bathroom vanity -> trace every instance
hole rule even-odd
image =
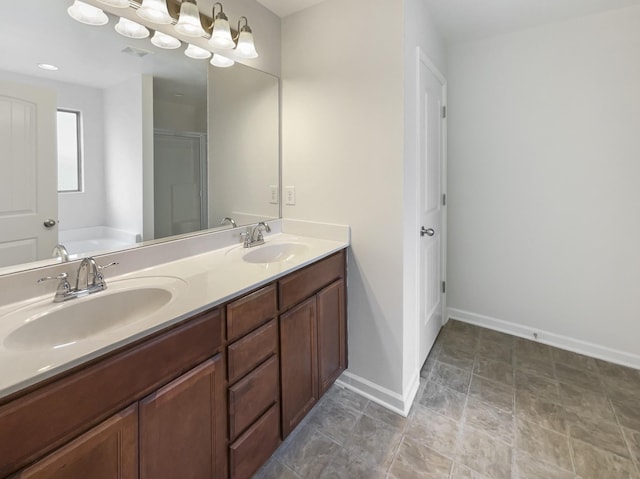
[[[30,478],[229,478],[233,479],[250,478],[346,368],[346,245],[290,268],[282,267],[271,273],[264,263],[259,264],[261,281],[234,294],[221,293],[224,300],[204,300],[205,309],[151,329],[130,341],[83,361],[66,370],[14,391],[0,399],[0,477]],[[192,311],[195,296],[215,287],[210,284],[189,293]],[[231,264],[226,251],[224,261]]]

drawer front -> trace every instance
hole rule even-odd
[[[343,250],[331,256],[285,277],[279,281],[279,286],[280,310],[283,311],[300,302],[307,298],[335,280],[344,276],[344,272],[345,264],[344,260],[345,254]]]
[[[228,347],[228,380],[231,384],[246,374],[267,358],[277,352],[278,338],[278,331],[276,319],[270,321],[270,322],[237,341]]]
[[[227,332],[228,340],[232,341],[251,331],[267,320],[275,317],[277,313],[277,304],[276,285],[272,284],[231,303],[227,307]]]
[[[230,451],[229,457],[230,461],[230,475],[231,479],[249,479],[267,460],[277,448],[280,442],[280,433],[279,426],[280,420],[278,404],[275,404],[244,434],[229,447]]]
[[[279,399],[278,357],[274,355],[263,364],[237,383],[229,388],[229,433],[232,441],[239,435]]]

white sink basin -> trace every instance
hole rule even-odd
[[[299,243],[283,242],[277,242],[258,246],[246,253],[242,257],[243,260],[251,263],[266,263],[285,262],[291,260],[300,255],[306,253],[309,249],[307,245]]]
[[[1,317],[0,321],[13,323],[17,326],[3,339],[3,346],[8,349],[17,350],[30,350],[57,349],[72,345],[83,340],[92,338],[109,331],[147,318],[167,305],[186,287],[186,283],[178,278],[164,277],[153,277],[121,280],[108,283],[108,289],[84,297],[54,304],[51,300],[43,301],[24,307]]]

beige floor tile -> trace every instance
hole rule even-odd
[[[386,479],[386,469],[377,466],[358,457],[350,455],[348,451],[342,449],[322,471],[319,475],[317,479]]]
[[[514,383],[514,370],[512,364],[494,360],[478,358],[474,366],[473,372],[474,374],[503,384],[512,386]]]
[[[314,479],[320,476],[323,470],[330,464],[341,449],[339,445],[312,427],[307,426],[295,436],[295,440],[291,442],[278,458],[283,464],[305,479]]]
[[[448,479],[452,464],[452,460],[425,446],[419,441],[411,437],[406,436],[401,443],[390,469],[388,477],[395,479]]]
[[[486,476],[479,473],[459,463],[455,463],[452,471],[450,479],[491,479]]]
[[[514,338],[514,351],[517,358],[523,358],[527,357],[541,361],[551,361],[551,354],[550,347],[544,344],[522,338]]]
[[[637,466],[640,467],[640,432],[629,429],[622,429],[631,455]]]
[[[553,379],[546,378],[527,371],[520,370],[516,370],[515,375],[515,381],[516,391],[519,392],[524,391],[536,396],[550,401],[559,403],[561,402],[561,398],[559,390],[559,383]]]
[[[573,471],[568,436],[543,428],[530,422],[516,419],[516,437],[515,446],[517,450],[528,454],[540,462],[547,463],[568,471]]]
[[[401,429],[391,427],[387,424],[363,414],[357,423],[345,447],[348,453],[359,458],[371,467],[388,468],[400,442],[402,435]]]
[[[562,402],[566,407],[580,417],[608,420],[609,421],[615,421],[615,415],[610,402],[606,395],[603,393],[592,391],[579,386],[560,383],[560,391]]]
[[[461,418],[466,398],[466,395],[442,385],[428,380],[418,399],[418,403],[439,413],[458,421]]]
[[[517,356],[515,360],[515,366],[517,370],[525,371],[531,374],[554,380],[555,376],[554,368],[552,362],[548,360],[541,360],[536,357],[523,356],[525,357]]]
[[[560,404],[546,400],[547,399],[537,397],[525,391],[516,391],[516,418],[524,420],[537,425],[557,432],[565,435],[567,431],[567,421],[568,417],[566,409]]]
[[[514,387],[483,378],[475,375],[472,378],[468,396],[471,397],[508,412],[513,412],[514,406],[514,399],[515,391]]]
[[[405,435],[414,439],[442,454],[451,457],[456,450],[460,427],[459,423],[451,419],[438,414],[431,410],[419,405],[414,408],[409,418],[409,422],[406,429]]]
[[[603,450],[614,453],[621,456],[629,458],[630,454],[625,440],[622,431],[616,422],[611,422],[600,419],[588,418],[581,418],[581,419],[568,422],[569,434],[572,439],[577,439]]]
[[[512,445],[514,440],[514,419],[512,414],[481,402],[470,397],[467,402],[464,413],[464,420],[465,426],[469,425],[476,429],[481,430],[489,434],[493,437],[498,438],[507,444]]]
[[[469,370],[461,369],[451,365],[437,361],[435,365],[433,366],[429,380],[446,386],[449,388],[464,394],[467,393],[471,378],[471,373]]]
[[[597,392],[602,392],[603,388],[598,375],[594,372],[583,370],[573,368],[560,363],[555,364],[555,372],[557,380],[562,383],[574,385]]]
[[[460,440],[456,461],[464,465],[489,477],[496,479],[511,479],[512,447],[500,441],[483,431],[478,430],[465,424],[463,434]]]
[[[439,362],[445,363],[462,369],[471,370],[473,367],[476,353],[475,348],[469,348],[459,344],[456,343],[452,344],[443,344],[437,358]]]
[[[602,450],[580,441],[572,439],[571,444],[573,449],[576,472],[582,479],[602,479],[606,478],[625,479],[638,479],[638,472],[631,460]]]
[[[535,459],[531,456],[522,452],[516,451],[515,454],[515,470],[513,475],[513,479],[574,479],[574,475],[573,473],[539,461]]]
[[[278,460],[271,458],[253,477],[253,479],[301,479],[301,477],[290,469],[282,464]]]
[[[552,347],[551,349],[552,357],[555,363],[559,363],[578,369],[583,369],[596,372],[598,370],[596,360],[593,358],[569,351]]]

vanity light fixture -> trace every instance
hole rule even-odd
[[[176,49],[181,46],[181,42],[176,38],[158,31],[156,31],[151,39],[151,43],[156,46],[163,49]]]
[[[165,0],[143,0],[141,6],[136,10],[137,15],[146,20],[158,24],[169,24],[173,23],[173,19],[168,12],[167,5]]]
[[[220,49],[229,50],[235,48],[235,43],[232,37],[228,17],[224,14],[222,4],[219,2],[215,2],[213,6],[212,16],[213,20],[211,37],[208,42],[211,47]],[[220,10],[217,15],[215,14],[216,6],[220,6]]]
[[[248,24],[248,20],[245,16],[241,16],[238,22],[238,32],[237,45],[235,50],[237,55],[242,58],[257,58],[258,54],[255,48],[252,32]],[[242,20],[244,20],[244,25],[241,27]]]
[[[40,69],[48,71],[57,71],[60,69],[56,66],[51,64],[43,63],[41,63],[37,65]]]
[[[121,17],[118,22],[115,26],[115,30],[120,34],[124,36],[129,38],[138,39],[147,38],[150,34],[149,30],[145,27],[137,23],[127,19],[123,17]]]
[[[67,10],[68,14],[74,19],[80,22],[88,25],[97,26],[105,25],[108,21],[108,18],[104,11],[100,9],[79,0],[74,0],[74,2]]]
[[[129,6],[129,0],[97,0],[101,3],[117,8],[128,8]]]
[[[189,44],[184,53],[187,56],[194,59],[209,59],[213,54],[209,51],[192,44]]]
[[[235,63],[235,61],[229,58],[222,55],[215,53],[217,54],[213,54],[213,56],[210,62],[213,66],[225,68],[233,66]]]
[[[178,21],[175,27],[176,31],[184,35],[192,37],[202,37],[206,35],[200,21],[200,14],[195,0],[182,0]]]

